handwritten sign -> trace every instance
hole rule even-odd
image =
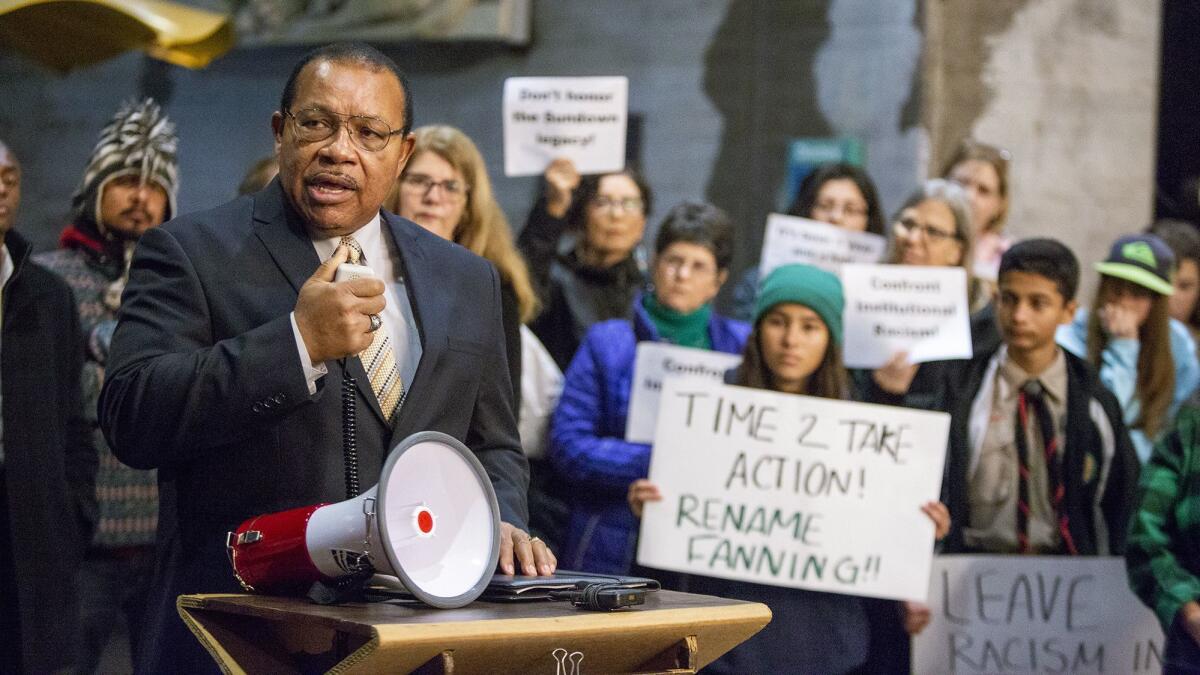
[[[760,279],[776,268],[785,264],[802,263],[813,265],[836,273],[840,266],[847,263],[876,263],[882,258],[886,248],[886,239],[880,235],[849,230],[815,220],[772,213],[768,215],[760,263]]]
[[[907,351],[910,363],[949,359],[963,359],[972,357],[966,273],[961,267],[934,267],[849,264],[842,267],[841,274],[846,302],[843,314],[845,366],[853,368],[876,368],[885,364],[896,352]]]
[[[935,559],[929,604],[932,611],[932,622],[913,640],[913,672],[933,674],[1002,673],[1161,673],[1163,636],[1154,615],[1129,591],[1123,558],[1082,557],[978,556],[940,556]]]
[[[637,347],[626,432],[626,440],[637,443],[653,443],[658,414],[659,400],[662,384],[665,378],[674,376],[700,378],[719,384],[723,382],[726,371],[737,366],[742,360],[740,355],[690,348],[655,342],[640,342]]]
[[[536,78],[518,77],[505,80],[503,99],[505,176],[540,175],[554,158],[563,157],[571,159],[581,174],[619,171],[625,166],[625,143],[628,109],[628,80],[624,77]]]
[[[759,583],[873,597],[919,599],[927,597],[935,526],[919,507],[939,497],[949,420],[946,414],[783,394],[768,391],[670,378],[664,381],[649,476],[659,487],[664,500],[645,505],[637,561],[651,567]]]

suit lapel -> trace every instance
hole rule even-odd
[[[254,212],[255,232],[275,264],[298,294],[301,287],[312,275],[320,261],[309,235],[303,226],[301,219],[287,203],[277,178],[266,189],[255,197]],[[356,357],[343,359],[342,368],[355,379],[357,387],[382,425],[387,423],[360,359]]]
[[[287,279],[296,292],[313,273],[320,262],[310,238],[299,217],[287,203],[277,178],[265,189],[254,197],[254,226],[255,232],[275,264]]]
[[[420,418],[413,416],[424,407],[419,404],[419,397],[432,386],[431,379],[447,342],[450,303],[446,301],[437,280],[439,272],[429,258],[420,240],[419,226],[384,211],[382,220],[397,246],[405,288],[414,316],[422,346],[422,355],[412,382],[409,386],[409,394],[397,417],[394,433],[404,431],[405,435],[419,430]]]

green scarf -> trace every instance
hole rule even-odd
[[[663,305],[650,293],[643,296],[642,303],[662,339],[670,343],[682,346],[712,350],[712,344],[708,329],[712,311],[711,302],[690,313],[684,314]]]

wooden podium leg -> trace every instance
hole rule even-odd
[[[412,675],[453,675],[454,669],[453,650],[445,650],[412,672]]]
[[[674,675],[689,675],[697,672],[698,639],[696,635],[689,635],[672,646],[642,664],[636,669],[636,673],[660,673]]]

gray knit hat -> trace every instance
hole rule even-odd
[[[178,139],[175,134],[175,127],[152,98],[147,98],[140,102],[130,100],[122,105],[103,130],[86,167],[82,181],[72,197],[72,208],[76,217],[83,217],[96,223],[105,235],[100,216],[100,197],[106,184],[116,177],[133,174],[155,182],[163,188],[168,198],[166,220],[177,214],[176,204],[178,173],[176,155]]]

